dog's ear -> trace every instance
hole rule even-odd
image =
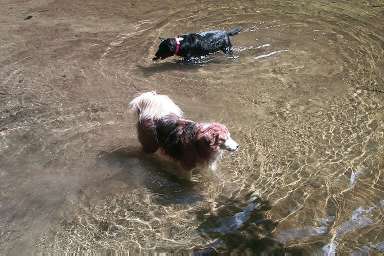
[[[197,134],[197,138],[200,144],[202,145],[206,145],[211,150],[215,151],[219,150],[219,149],[229,136],[229,133],[227,128],[223,125],[219,123],[212,123],[208,125],[206,125],[200,126],[200,127]]]
[[[217,146],[218,139],[219,135],[218,134],[213,132],[214,133],[208,133],[205,135],[205,139],[209,144],[212,148],[216,148]]]
[[[204,145],[212,150],[216,150],[219,148],[218,141],[219,134],[217,134],[214,130],[209,128],[207,128],[200,130],[198,133],[197,139],[200,145],[200,146]]]
[[[160,37],[159,38],[161,42],[165,40],[167,38]]]

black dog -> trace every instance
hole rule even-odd
[[[232,53],[230,38],[229,37],[237,34],[242,30],[239,28],[235,28],[229,31],[211,31],[196,33],[191,33],[179,36],[175,38],[169,38],[165,39],[161,42],[153,60],[164,59],[171,56],[175,55],[183,57],[187,60],[193,57],[198,57],[207,55],[222,50],[225,54]]]

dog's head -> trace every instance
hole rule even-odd
[[[164,59],[173,56],[175,52],[175,43],[176,45],[175,39],[168,38],[162,40],[156,53],[154,58],[151,60],[155,61],[159,59]]]
[[[229,151],[235,151],[239,149],[239,144],[231,138],[228,129],[223,125],[219,123],[213,123],[209,124],[205,124],[201,125],[197,133],[197,140],[201,143],[207,145],[210,151],[216,152],[221,149]]]
[[[150,104],[152,100],[157,94],[155,91],[151,91],[143,93],[132,100],[129,104],[129,106],[133,112],[136,112],[139,116],[143,110]]]

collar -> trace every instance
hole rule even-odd
[[[177,55],[179,55],[181,50],[181,44],[180,42],[185,38],[179,37],[177,37],[175,38],[176,42],[176,49],[174,54]]]

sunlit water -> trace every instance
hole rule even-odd
[[[0,12],[0,253],[7,255],[28,255],[32,253],[65,254],[109,254],[124,252],[131,255],[161,252],[212,255],[218,253],[280,255],[378,255],[384,253],[384,143],[384,3],[380,1],[189,1],[47,1],[31,2],[2,1]],[[191,182],[182,182],[165,173],[171,166],[155,157],[142,155],[135,133],[135,120],[126,107],[136,93],[153,89],[170,96],[184,111],[188,118],[201,121],[218,121],[226,124],[242,148],[238,153],[225,156],[217,173],[197,173]],[[220,53],[209,57],[196,64],[183,64],[172,58],[156,64],[151,61],[159,41],[158,36],[171,37],[184,32],[231,28],[241,26],[244,30],[232,39],[235,55],[229,58]]]

